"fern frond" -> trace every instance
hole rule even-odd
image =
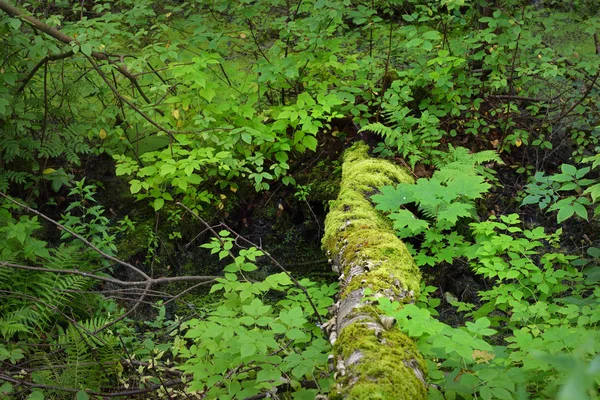
[[[448,152],[437,160],[434,161],[434,165],[439,169],[445,168],[449,169],[476,173],[475,167],[488,162],[503,163],[500,157],[496,151],[490,150],[474,153],[463,147],[454,147],[450,144],[449,147]]]
[[[63,153],[65,149],[65,145],[58,136],[55,134],[48,137],[44,142],[40,144],[39,151],[39,156],[41,157],[54,158],[59,156]]]
[[[372,123],[367,125],[360,129],[359,133],[360,132],[370,131],[381,136],[386,137],[394,137],[400,134],[393,129],[378,122],[375,123]]]
[[[20,333],[31,333],[31,329],[28,325],[28,321],[30,321],[35,317],[31,314],[33,310],[27,306],[24,306],[18,309],[6,313],[2,306],[0,309],[0,335],[5,339],[10,338]]]

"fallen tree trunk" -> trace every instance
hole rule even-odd
[[[336,365],[335,386],[330,394],[330,399],[425,399],[427,395],[425,379],[426,370],[425,363],[414,342],[389,320],[378,316],[372,304],[364,303],[364,290],[370,287],[373,298],[384,297],[404,304],[412,302],[419,296],[420,272],[404,244],[394,233],[390,222],[374,208],[369,199],[381,186],[413,181],[411,177],[399,167],[387,161],[374,159],[368,156],[366,145],[360,143],[347,150],[344,156],[341,187],[338,198],[332,206],[326,218],[323,246],[332,262],[334,270],[340,274],[340,292],[331,323],[330,340],[334,345],[334,353]]]

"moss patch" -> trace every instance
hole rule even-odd
[[[359,323],[349,326],[343,330],[335,345],[335,351],[347,359],[358,350],[363,356],[357,363],[346,367],[346,375],[337,381],[342,389],[338,395],[346,399],[425,399],[427,393],[426,389],[413,370],[404,363],[416,362],[421,370],[425,371],[425,364],[412,340],[398,330],[382,331],[378,337],[372,329]],[[353,381],[353,385],[344,385],[345,381]],[[344,388],[349,388],[345,392]]]
[[[323,247],[332,254],[341,256],[340,265],[346,278],[350,278],[350,270],[358,265],[369,270],[354,281],[352,279],[343,289],[342,296],[360,287],[369,287],[375,291],[395,289],[396,292],[412,293],[411,299],[418,296],[420,285],[420,273],[406,247],[393,233],[391,222],[374,209],[368,198],[382,186],[398,184],[402,182],[413,183],[412,178],[401,168],[387,161],[369,158],[367,145],[357,144],[345,153],[340,194],[332,206],[325,222],[325,234],[323,240]]]
[[[340,192],[338,198],[332,205],[326,219],[323,246],[343,275],[340,297],[352,302],[352,297],[346,298],[351,292],[355,298],[359,289],[370,288],[376,293],[405,302],[413,301],[419,294],[421,275],[405,245],[393,232],[391,222],[375,209],[369,200],[382,186],[413,182],[412,178],[401,168],[387,161],[370,158],[365,144],[357,144],[345,153]],[[379,326],[376,316],[366,308],[359,306],[343,316],[344,322],[338,321],[338,327],[345,326],[339,333],[333,351],[342,358],[346,371],[345,375],[339,377],[329,398],[360,399],[425,399],[427,394],[426,386],[416,374],[414,368],[426,373],[425,363],[414,342],[396,327],[386,330]],[[354,322],[344,325],[358,315]]]

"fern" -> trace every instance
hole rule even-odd
[[[504,164],[496,151],[490,150],[474,153],[463,147],[454,147],[450,144],[448,152],[433,163],[438,169],[435,174],[440,180],[445,181],[454,177],[458,174],[464,174],[472,176],[479,175],[491,180],[495,180],[495,171],[482,165],[491,162],[499,164]]]
[[[11,137],[6,137],[8,138],[0,139],[0,147],[3,151],[2,156],[5,162],[11,162],[21,153],[21,148],[19,142],[15,139]]]
[[[13,269],[6,267],[0,267],[0,292],[2,296],[0,300],[0,335],[5,339],[9,339],[18,334],[32,334],[38,336],[44,333],[48,327],[66,320],[60,315],[64,311],[77,309],[81,295],[75,293],[90,287],[94,283],[85,277],[74,275],[59,275],[51,273]],[[62,245],[58,248],[37,252],[46,255],[38,257],[39,264],[54,269],[72,269],[82,265],[83,255],[75,246]],[[17,257],[3,257],[3,261],[14,263],[19,261]],[[24,241],[25,246],[32,241],[37,244],[37,239],[27,237]]]
[[[122,354],[119,341],[112,333],[108,332],[91,335],[89,334],[110,321],[107,316],[96,316],[80,322],[75,325],[71,324],[66,328],[58,327],[56,339],[52,345],[52,352],[42,353],[39,361],[39,365],[61,365],[54,368],[40,371],[36,375],[37,382],[61,388],[85,388],[99,391],[102,386],[116,383],[119,370],[119,365]],[[57,395],[63,394],[57,391]]]
[[[360,129],[360,132],[369,131],[379,135],[383,137],[395,137],[400,135],[400,133],[393,129],[379,122],[375,122],[367,125]]]

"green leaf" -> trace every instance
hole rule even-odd
[[[439,32],[437,31],[427,31],[429,32],[425,32],[422,36],[422,38],[429,40],[437,40],[441,39],[441,36]]]
[[[506,277],[508,279],[514,279],[519,277],[520,276],[520,272],[516,270],[511,270],[507,272]]]
[[[252,137],[249,133],[245,132],[244,131],[241,135],[242,140],[247,143],[250,144],[252,141]]]
[[[412,194],[413,185],[404,184],[400,184],[394,188],[391,186],[385,186],[380,189],[381,194],[372,195],[370,199],[376,203],[376,209],[382,211],[397,211],[402,205],[414,202],[413,192]]]
[[[268,369],[266,368],[261,370],[257,373],[256,380],[257,382],[261,382],[270,381],[279,382],[280,379],[282,375],[280,371],[276,369]]]
[[[588,220],[588,216],[587,209],[581,204],[577,202],[573,203],[573,208],[576,214],[587,221]]]
[[[209,88],[203,88],[205,89],[201,89],[199,93],[204,98],[210,103],[216,94],[215,91]]]
[[[559,209],[557,216],[557,222],[560,223],[569,218],[574,214],[574,210],[573,206],[567,205]]]
[[[242,346],[241,345],[240,354],[242,358],[246,358],[251,356],[257,353],[257,346],[251,343],[249,344],[247,343]]]
[[[543,196],[539,196],[534,194],[530,194],[530,195],[525,197],[521,203],[521,206],[525,206],[528,204],[537,204],[540,202],[540,198]]]
[[[16,18],[11,18],[9,21],[9,23],[14,30],[18,30],[21,26],[22,23],[20,19]]]
[[[576,179],[580,179],[584,176],[590,171],[590,167],[586,167],[578,170],[577,171],[575,175]]]
[[[577,173],[577,168],[569,164],[562,164],[561,167],[561,171],[565,174],[572,175],[570,176],[575,176]]]
[[[499,387],[495,387],[491,389],[491,390],[494,396],[499,399],[508,400],[513,400],[513,396],[511,394],[507,389]]]
[[[141,190],[142,186],[140,181],[138,180],[134,180],[130,181],[130,190],[132,194],[136,194],[137,193]]]
[[[45,398],[43,392],[39,391],[33,391],[27,398],[27,400],[44,400]]]
[[[405,44],[405,47],[408,48],[416,47],[422,44],[423,43],[423,39],[419,38],[414,38]]]
[[[302,144],[307,148],[313,151],[317,151],[316,150],[318,143],[317,139],[313,136],[309,135],[305,135],[302,139]]]
[[[471,215],[470,213],[473,208],[472,204],[456,203],[451,203],[446,209],[439,212],[437,218],[441,221],[446,221],[450,222],[454,227],[459,217],[466,217]]]
[[[91,45],[85,43],[81,45],[81,51],[84,55],[89,56],[92,54],[92,49]]]
[[[170,164],[165,164],[160,167],[160,176],[165,176],[170,174],[174,174],[177,170],[177,168],[175,164],[172,164],[168,163]]]
[[[598,183],[586,189],[584,193],[589,194],[590,194],[594,203],[597,202],[598,197],[600,197],[600,183]]]
[[[77,392],[76,396],[76,400],[89,400],[89,396],[85,391],[81,390]]]
[[[479,392],[483,400],[491,400],[493,397],[492,391],[489,387],[485,386],[483,386],[479,388]]]
[[[303,331],[299,329],[292,329],[287,332],[286,333],[286,337],[287,337],[292,340],[308,339],[311,337]]]
[[[153,205],[154,210],[157,211],[161,209],[164,205],[165,201],[163,198],[158,198],[154,200]]]

